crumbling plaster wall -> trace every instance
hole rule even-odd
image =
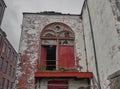
[[[88,1],[88,5],[89,7],[91,20],[93,29],[95,44],[96,48],[96,52],[98,65],[98,70],[99,72],[102,89],[109,89],[110,84],[108,80],[107,79],[108,76],[114,72],[118,70],[119,70],[120,66],[120,59],[119,61],[120,55],[120,51],[119,47],[120,47],[117,31],[116,29],[114,16],[112,10],[111,5],[109,1],[110,0],[86,0]],[[90,23],[87,8],[84,5],[83,14],[83,22],[85,34],[86,42],[86,47],[87,49],[89,70],[94,72],[95,77],[96,76],[95,72],[94,57],[92,61],[91,59],[94,55],[89,52],[94,50],[91,48],[93,45],[91,41],[91,34],[90,27],[87,26],[90,26]],[[93,62],[93,66],[92,64]]]
[[[81,67],[80,66],[82,72],[86,71],[86,67],[85,52],[84,48],[83,31],[82,22],[80,18],[80,16],[61,15],[41,15],[36,13],[36,14],[25,13],[23,16],[22,31],[21,35],[20,44],[19,50],[20,56],[18,67],[18,76],[17,74],[18,82],[17,80],[18,86],[28,87],[29,85],[34,84],[34,74],[36,67],[37,62],[40,60],[40,43],[39,45],[40,40],[40,36],[41,32],[45,26],[51,23],[58,22],[59,22],[63,23],[67,25],[74,31],[75,35],[75,52],[76,60],[80,58],[79,63]],[[33,87],[29,88],[32,89],[33,89]],[[27,88],[22,88],[22,89],[26,89]]]

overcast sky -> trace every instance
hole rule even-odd
[[[21,27],[20,27],[22,23],[22,13],[25,12],[36,12],[49,11],[53,11],[65,13],[76,14],[80,14],[82,5],[84,0],[4,0],[7,6],[7,8],[6,8],[2,24],[2,29],[6,32],[7,36],[8,39],[13,46],[16,50],[17,52],[19,47],[19,42],[21,31]]]

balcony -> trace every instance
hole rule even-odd
[[[57,60],[48,60],[50,61],[46,60],[48,61],[41,61],[41,62],[38,68],[38,71],[34,74],[36,78],[57,78],[61,77],[64,78],[62,77],[67,78],[92,78],[93,76],[92,72],[79,72],[76,68],[75,70],[75,66],[68,64],[68,62],[64,60],[62,63],[59,63],[59,60],[55,61]]]
[[[70,64],[70,60],[68,63],[68,60],[60,61],[62,60],[42,60],[38,66],[38,70],[37,68],[38,72],[78,72],[78,71],[75,66],[75,64],[72,64],[75,62],[71,63]]]

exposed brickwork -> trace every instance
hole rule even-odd
[[[16,76],[16,72],[17,60],[17,56],[18,56],[16,51],[15,50],[9,42],[7,38],[6,37],[5,31],[4,33],[0,28],[0,38],[1,36],[0,43],[0,87],[2,87],[2,89],[6,89],[8,86],[12,88],[13,88]],[[4,77],[4,80],[5,78],[4,82],[2,81]],[[10,82],[7,82],[8,81]],[[8,83],[10,84],[7,84]]]

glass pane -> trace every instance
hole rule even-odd
[[[46,45],[56,45],[56,40],[42,40],[42,46],[43,44]]]
[[[59,43],[61,45],[74,45],[74,41],[70,40],[60,40]]]

